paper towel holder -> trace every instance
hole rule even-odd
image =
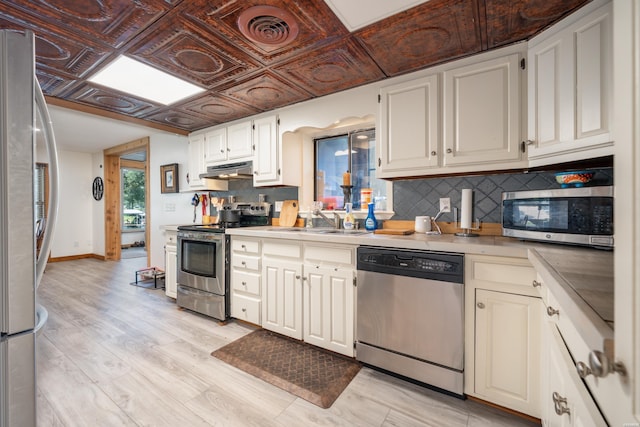
[[[458,208],[454,208],[454,223],[456,224],[456,228],[459,228],[463,231],[459,232],[455,232],[455,236],[464,237],[477,237],[480,235],[476,233],[472,233],[472,229],[474,231],[480,230],[481,222],[477,217],[472,228],[460,228],[459,226],[460,222],[458,220]]]

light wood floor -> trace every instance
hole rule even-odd
[[[144,267],[145,258],[133,258],[114,263],[91,259],[54,263],[48,266],[38,293],[40,302],[49,310],[49,319],[38,339],[38,426],[347,426],[533,426],[529,422],[478,403],[450,397],[364,367],[330,409],[324,410],[232,367],[209,355],[212,351],[250,332],[252,328],[233,322],[222,326],[211,319],[180,309],[160,290],[149,290],[129,285],[135,278],[135,270]]]

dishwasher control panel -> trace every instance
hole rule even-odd
[[[377,247],[362,246],[357,249],[357,269],[401,276],[415,277],[457,283],[463,283],[464,254],[455,253],[381,248]]]

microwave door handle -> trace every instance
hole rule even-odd
[[[58,211],[58,192],[59,172],[58,161],[55,138],[52,123],[46,104],[44,96],[36,78],[34,74],[35,98],[35,103],[36,107],[44,126],[44,137],[49,159],[49,172],[50,170],[49,184],[50,196],[47,214],[47,224],[45,228],[41,249],[36,262],[36,288],[38,287],[42,278],[49,254]]]

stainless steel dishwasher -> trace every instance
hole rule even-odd
[[[463,274],[464,258],[462,254],[380,248],[376,247],[360,246],[357,251],[357,326],[356,359],[368,364],[436,387],[458,395],[463,396],[464,332],[464,295]]]

